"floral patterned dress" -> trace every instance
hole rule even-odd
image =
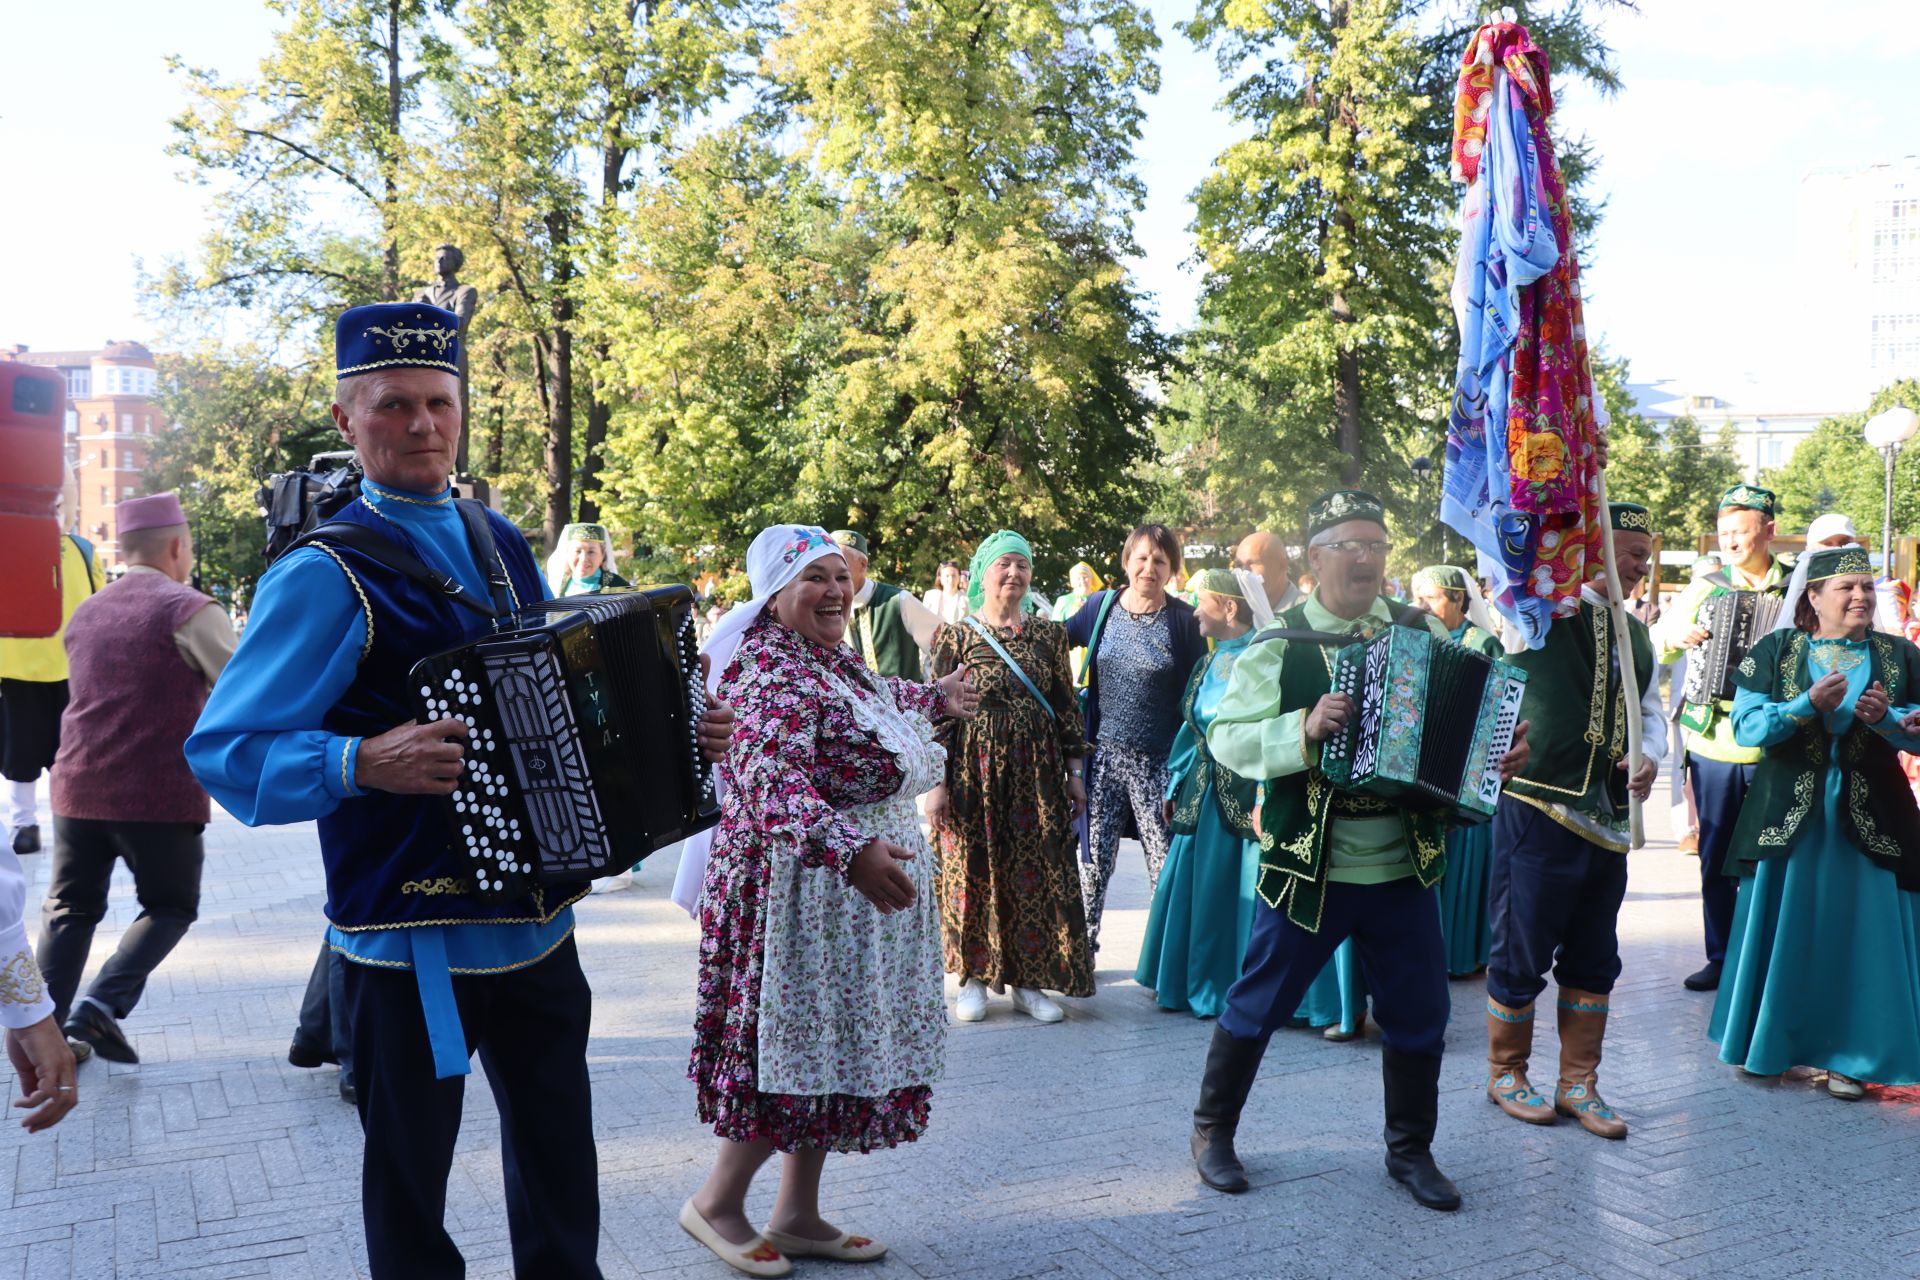
[[[1065,758],[1085,753],[1082,723],[1069,669],[1065,627],[1031,617],[1019,628],[993,628],[993,634],[1049,701],[1051,717],[978,633],[966,625],[943,625],[936,634],[929,671],[939,678],[964,664],[981,697],[977,719],[947,722],[940,731],[947,746],[948,815],[935,833],[941,856],[941,896],[947,971],[1001,990],[1008,986],[1052,990],[1077,998],[1094,994],[1093,970],[1078,868],[1078,840],[1065,787]]]
[[[939,1075],[946,1023],[931,864],[913,809],[914,796],[937,783],[945,765],[930,722],[945,700],[935,686],[872,676],[849,649],[826,649],[767,617],[750,627],[720,680],[720,694],[736,707],[736,729],[722,770],[727,790],[704,881],[700,972],[691,1067],[700,1119],[724,1138],[745,1142],[768,1138],[778,1150],[868,1151],[916,1139],[927,1124],[932,1080]],[[919,894],[912,909],[883,915],[845,881],[854,855],[875,835],[917,852],[904,866]]]

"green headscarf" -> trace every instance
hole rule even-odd
[[[1029,542],[1017,532],[1003,529],[992,534],[981,542],[974,553],[969,566],[968,602],[970,610],[978,610],[984,602],[985,579],[985,569],[1002,556],[1011,553],[1018,553],[1027,559],[1031,565],[1033,553]]]
[[[1206,592],[1244,601],[1245,595],[1239,582],[1231,571],[1223,568],[1211,568],[1202,571],[1189,580],[1189,589],[1195,593]]]
[[[1424,581],[1432,584],[1434,588],[1442,590],[1453,590],[1465,592],[1468,588],[1467,574],[1461,568],[1450,565],[1441,564],[1426,567],[1416,572],[1410,584],[1410,589],[1415,589]]]

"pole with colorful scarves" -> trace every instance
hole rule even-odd
[[[1452,175],[1467,188],[1460,212],[1461,240],[1451,297],[1462,341],[1449,423],[1440,519],[1476,548],[1479,572],[1489,581],[1489,601],[1506,619],[1503,638],[1510,652],[1542,646],[1552,621],[1578,612],[1581,588],[1603,572],[1625,688],[1639,688],[1611,532],[1600,444],[1606,420],[1591,374],[1567,188],[1549,129],[1553,102],[1547,57],[1509,8],[1475,31],[1464,53],[1454,101]],[[1627,716],[1629,769],[1637,772],[1643,753],[1638,715]],[[1639,800],[1632,799],[1629,813],[1634,848],[1645,842]]]

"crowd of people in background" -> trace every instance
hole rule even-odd
[[[1598,1090],[1627,877],[1628,815],[1669,755],[1700,866],[1705,964],[1684,985],[1716,994],[1710,1030],[1724,1060],[1756,1075],[1817,1067],[1836,1098],[1920,1080],[1920,633],[1904,583],[1880,581],[1845,516],[1815,520],[1797,561],[1774,555],[1774,495],[1743,483],[1719,501],[1717,549],[1663,605],[1646,508],[1614,502],[1608,515],[1625,593],[1651,580],[1620,634],[1606,596],[1591,586],[1534,650],[1511,644],[1472,571],[1440,563],[1395,580],[1384,504],[1358,489],[1327,494],[1305,513],[1304,567],[1279,531],[1255,530],[1203,568],[1164,524],[1133,528],[1110,564],[1074,563],[1063,582],[1036,582],[1036,548],[1017,530],[994,531],[920,594],[881,579],[865,531],[774,524],[746,548],[747,601],[705,600],[700,630],[711,702],[695,736],[723,780],[720,825],[685,848],[674,894],[702,931],[690,1065],[698,1117],[721,1141],[679,1224],[743,1274],[785,1276],[795,1256],[869,1262],[887,1248],[821,1216],[824,1158],[913,1142],[928,1126],[949,1024],[987,1020],[997,996],[1038,1025],[1070,1021],[1063,998],[1094,998],[1103,915],[1125,839],[1138,840],[1150,896],[1141,951],[1120,964],[1159,1007],[1212,1021],[1190,1144],[1199,1177],[1218,1191],[1248,1189],[1233,1138],[1270,1037],[1290,1026],[1349,1041],[1379,1023],[1388,1171],[1422,1206],[1451,1210],[1461,1198],[1432,1155],[1450,979],[1487,985],[1487,1099],[1513,1119],[1625,1138],[1629,1125]],[[14,854],[42,848],[32,787],[52,767],[54,852],[33,1000],[0,1001],[34,1129],[53,1123],[78,1100],[73,1054],[138,1061],[120,1022],[195,918],[209,793],[244,823],[319,820],[330,918],[289,1060],[302,1067],[335,1060],[367,1131],[364,1212],[376,1275],[454,1274],[461,1260],[441,1220],[468,1059],[478,1051],[502,1105],[515,1262],[543,1274],[593,1276],[598,1207],[586,1049],[590,995],[572,940],[574,900],[425,901],[430,870],[459,871],[426,807],[463,768],[461,744],[391,714],[412,660],[481,625],[376,559],[314,543],[287,554],[263,580],[244,641],[189,580],[193,540],[172,494],[120,504],[125,576],[104,588],[85,542],[69,538],[65,635],[0,643],[0,754]],[[465,592],[533,600],[631,590],[604,525],[569,524],[543,567],[497,515],[481,538],[444,483],[458,430],[446,367],[422,356],[357,363],[403,303],[341,316],[339,426],[368,469],[346,519],[420,550]],[[1474,825],[1322,784],[1320,749],[1357,714],[1323,653],[1389,627],[1406,627],[1523,668],[1529,678],[1493,821]],[[1780,596],[1781,622],[1739,663],[1734,696],[1683,707],[1661,698],[1708,639],[1705,602],[1726,589]],[[131,867],[143,911],[84,995],[78,986],[116,860]],[[1550,1090],[1529,1077],[1535,1009],[1552,981],[1561,1058]],[[781,1192],[764,1227],[747,1218],[748,1187],[777,1152]],[[0,900],[25,896],[16,863],[0,869]],[[1647,748],[1636,769],[1625,748],[1636,717]]]

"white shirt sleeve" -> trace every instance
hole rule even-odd
[[[0,1025],[8,1029],[21,1029],[39,1022],[53,1014],[53,1005],[28,942],[24,911],[26,896],[26,876],[18,857],[9,846],[0,843]]]

